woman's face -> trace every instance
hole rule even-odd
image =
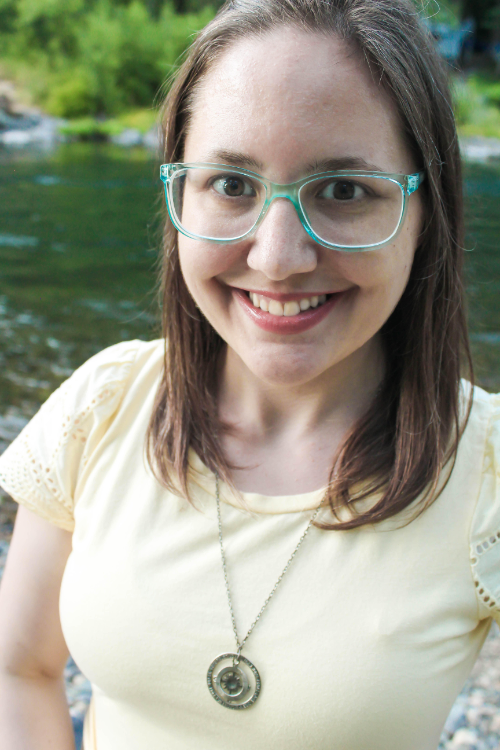
[[[184,279],[198,307],[227,344],[229,357],[236,355],[257,378],[268,383],[295,385],[306,383],[349,361],[365,368],[378,350],[378,332],[393,311],[407,283],[421,228],[422,208],[419,192],[411,195],[403,229],[391,243],[375,251],[352,253],[331,250],[316,243],[305,231],[290,200],[276,198],[255,234],[246,240],[226,245],[178,236],[180,259]],[[242,39],[229,46],[210,69],[197,92],[185,145],[184,161],[241,165],[277,183],[289,183],[323,170],[314,167],[330,160],[356,161],[360,168],[393,173],[412,174],[422,166],[413,162],[394,105],[360,56],[337,38],[284,27],[262,36]],[[313,297],[320,297],[319,306],[293,315],[273,315],[273,311],[296,312],[302,299],[314,304]],[[257,294],[271,310],[257,312],[248,293]],[[332,295],[322,307],[321,295]]]

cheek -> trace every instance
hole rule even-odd
[[[180,266],[188,287],[201,285],[224,271],[230,261],[231,253],[227,251],[224,246],[217,246],[216,244],[206,243],[200,240],[193,240],[184,236],[179,236],[178,242]]]
[[[422,209],[420,201],[416,200],[409,208],[403,227],[393,242],[380,250],[369,253],[350,256],[344,260],[344,272],[368,294],[384,298],[388,308],[392,308],[396,305],[403,293],[409,278],[422,227]]]
[[[233,277],[238,279],[241,273],[239,269],[244,265],[244,258],[240,247],[228,245],[219,245],[191,239],[181,235],[178,237],[179,256],[181,271],[188,289],[196,304],[209,319],[219,310],[223,309],[227,313],[228,299],[224,292],[224,288],[218,281],[223,278],[230,282]]]

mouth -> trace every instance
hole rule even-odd
[[[233,287],[232,292],[243,311],[253,323],[262,329],[271,333],[282,334],[296,334],[304,332],[317,325],[328,316],[336,304],[347,294],[348,290],[330,293],[321,293],[309,295],[304,293],[280,294],[269,293],[268,295],[258,291],[239,289]]]
[[[258,293],[250,291],[245,291],[247,295],[254,307],[277,317],[292,317],[300,315],[310,309],[315,309],[325,304],[334,294],[324,294],[305,296],[295,299],[281,300]],[[285,297],[289,295],[281,295]]]

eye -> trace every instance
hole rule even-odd
[[[328,183],[318,192],[317,197],[322,199],[342,201],[351,201],[361,199],[366,196],[366,191],[359,185],[349,180],[336,180]]]
[[[214,178],[211,184],[214,190],[220,195],[231,197],[255,197],[255,190],[249,182],[239,175],[225,175]]]

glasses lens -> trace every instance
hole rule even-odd
[[[170,182],[170,192],[171,202],[177,223],[190,234],[203,238],[221,240],[235,239],[249,232],[257,220],[265,200],[265,186],[253,178],[226,169],[189,167],[176,172]]]
[[[383,242],[390,238],[399,226],[403,209],[403,191],[398,183],[387,178],[344,175],[332,177],[314,179],[304,185],[298,193],[302,207],[312,229],[323,241],[344,247],[367,246]]]

